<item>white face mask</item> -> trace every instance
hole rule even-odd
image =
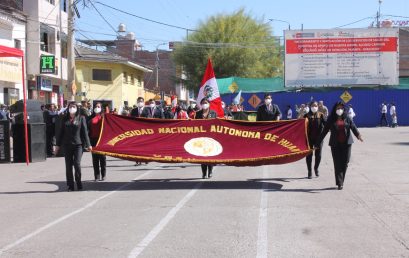
[[[142,102],[138,102],[137,105],[139,108],[143,108],[144,107],[144,103]]]
[[[153,108],[156,106],[154,103],[149,104],[150,107]]]
[[[311,111],[312,113],[316,113],[318,111],[318,107],[313,106],[312,108],[311,106]]]
[[[267,105],[271,104],[272,100],[273,99],[265,99],[265,104]]]
[[[95,109],[94,107],[94,111],[97,115],[98,114],[101,112],[101,107],[96,107]]]
[[[69,108],[69,113],[72,114],[76,114],[77,110],[77,108],[76,107],[73,107]]]
[[[338,116],[342,116],[344,111],[343,109],[338,109],[337,108],[336,113]]]
[[[202,107],[204,110],[210,109],[209,108],[209,104],[205,103],[207,104],[203,104]]]

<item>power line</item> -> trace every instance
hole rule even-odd
[[[114,32],[117,33],[116,29],[110,24],[107,20],[100,12],[93,3],[92,1],[89,1],[93,7],[104,21],[105,21]]]
[[[340,28],[351,25],[355,24],[368,19],[373,19],[376,17],[374,16],[369,16],[371,17],[366,17],[356,21],[346,24],[339,26],[333,28],[337,29],[335,28]]]
[[[96,4],[99,4],[117,11],[134,17],[147,21],[158,24],[174,28],[190,31],[197,31],[195,30],[191,29],[174,25],[169,24],[157,21],[143,17],[127,12],[111,6],[97,1]]]

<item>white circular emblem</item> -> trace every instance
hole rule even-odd
[[[196,156],[201,156],[205,157],[210,156],[214,156],[218,155],[222,153],[223,149],[222,145],[217,141],[211,138],[205,137],[201,137],[197,138],[194,138],[188,141],[184,144],[184,149],[189,153]]]

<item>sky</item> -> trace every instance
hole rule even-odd
[[[85,8],[82,3],[78,4],[78,9],[81,17],[76,20],[76,39],[115,39],[115,31],[120,23],[125,23],[127,32],[134,32],[137,39],[145,50],[168,49],[168,42],[186,40],[187,29],[194,30],[199,24],[204,22],[211,16],[221,14],[230,14],[244,7],[247,14],[260,21],[270,23],[274,36],[283,36],[283,30],[288,29],[289,23],[292,29],[318,29],[329,29],[345,25],[363,19],[365,19],[361,21],[342,28],[367,28],[374,19],[365,17],[375,17],[380,5],[381,20],[386,19],[404,21],[409,21],[409,0],[383,0],[379,6],[379,0],[258,0],[209,0],[205,1],[187,0],[159,0],[151,1],[129,0],[91,0],[96,8],[89,4]],[[172,28],[128,15],[114,10],[100,4],[97,2],[103,3],[143,18],[180,27],[185,29]],[[112,25],[112,29],[108,23]]]

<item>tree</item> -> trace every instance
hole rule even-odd
[[[187,76],[185,84],[188,88],[197,90],[200,84],[209,56],[212,60],[216,77],[221,78],[235,76],[239,77],[258,78],[272,77],[281,75],[282,67],[282,62],[280,56],[280,46],[279,41],[273,35],[269,24],[258,20],[245,13],[244,9],[241,9],[230,15],[218,15],[210,17],[203,23],[199,24],[198,28],[184,41],[176,45],[173,53],[173,57],[175,64],[182,67]]]

